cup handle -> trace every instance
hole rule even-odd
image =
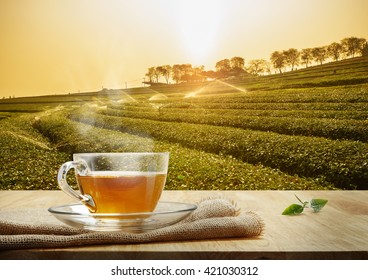
[[[67,179],[67,174],[70,169],[75,169],[76,171],[82,167],[82,170],[86,170],[86,168],[84,164],[79,162],[76,162],[71,161],[64,163],[59,169],[57,178],[58,184],[61,190],[72,197],[77,199],[87,206],[90,210],[94,212],[95,206],[95,204],[93,198],[89,195],[83,195],[74,191],[72,187],[68,184]]]

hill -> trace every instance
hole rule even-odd
[[[368,56],[362,57],[351,58],[335,62],[331,62],[320,65],[311,66],[307,68],[302,68],[298,70],[277,74],[261,76],[248,76],[244,78],[231,78],[231,79],[197,83],[163,84],[154,85],[147,87],[143,87],[123,89],[105,89],[93,92],[74,93],[62,95],[49,95],[8,99],[4,99],[0,100],[0,104],[47,103],[54,103],[58,104],[72,102],[79,103],[87,101],[92,101],[96,98],[109,96],[111,98],[115,99],[122,95],[148,95],[152,96],[153,93],[170,94],[168,95],[186,94],[201,90],[210,94],[217,93],[229,93],[249,91],[265,91],[295,88],[308,88],[338,86],[360,84],[368,83]]]
[[[281,74],[210,81],[205,83],[164,85],[126,89],[106,89],[96,92],[8,99],[0,101],[0,189],[56,189],[55,180],[58,167],[74,153],[85,152],[170,151],[170,168],[167,189],[368,189],[368,58],[358,57],[311,67]]]

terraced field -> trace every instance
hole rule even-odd
[[[216,81],[199,84],[165,86],[124,90],[116,90],[61,96],[54,96],[13,100],[0,103],[0,142],[1,148],[0,189],[56,189],[56,172],[61,163],[70,159],[72,154],[78,152],[170,151],[170,163],[167,189],[368,189],[368,59],[359,58],[277,75],[240,80]]]

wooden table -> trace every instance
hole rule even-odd
[[[179,201],[192,203],[211,196],[221,196],[234,200],[242,210],[254,210],[262,217],[266,225],[265,233],[262,237],[250,239],[229,239],[180,242],[168,242],[132,245],[117,245],[78,247],[58,249],[35,249],[0,251],[0,259],[368,259],[368,191],[165,191],[162,196],[162,200],[171,201]],[[0,209],[39,207],[43,208],[76,202],[60,191],[0,191]],[[309,209],[305,209],[304,213],[298,216],[284,216],[280,213],[289,205],[297,202],[294,194],[298,195],[302,200],[309,200],[313,198],[320,198],[329,199],[328,203],[320,213],[314,213]]]

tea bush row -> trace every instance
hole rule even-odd
[[[334,110],[339,111],[346,110],[353,111],[351,110],[360,111],[368,111],[368,102],[357,102],[353,103],[339,102],[334,103],[332,102],[295,102],[273,103],[272,102],[266,103],[259,102],[255,103],[237,102],[235,103],[206,103],[200,104],[195,104],[196,107],[200,107],[204,109],[234,109],[257,110],[306,110],[310,111],[319,110]]]
[[[201,92],[197,94],[198,98],[187,99],[194,103],[345,103],[368,102],[368,83],[350,86],[322,87],[314,87],[299,89],[291,88],[293,89],[283,89],[267,91],[259,91],[242,93],[238,93],[223,95],[221,96],[214,94],[210,96],[201,96]]]
[[[154,113],[162,115],[167,114],[190,114],[207,115],[211,114],[225,116],[248,116],[271,117],[282,117],[305,118],[347,119],[360,120],[368,120],[368,102],[366,108],[363,106],[357,106],[353,109],[342,109],[340,104],[340,109],[332,109],[294,108],[272,108],[275,106],[268,106],[268,108],[262,105],[261,109],[254,108],[240,109],[215,109],[217,108],[208,109],[196,107],[180,108],[174,108],[164,105],[155,106],[153,103],[150,107],[144,106],[131,106],[123,105],[125,106],[118,105],[109,106],[106,108],[112,112],[110,113],[123,116],[126,112],[130,114],[137,112],[141,112]]]
[[[207,104],[224,103],[232,104],[255,103],[271,103],[275,104],[284,103],[347,103],[368,102],[368,83],[350,86],[322,87],[318,87],[302,88],[298,89],[294,88],[286,89],[259,90],[247,92],[245,89],[246,85],[238,90],[234,89],[229,83],[228,87],[231,89],[222,92],[220,88],[214,88],[204,87],[194,90],[191,92],[184,92],[180,95],[174,96],[167,93],[170,98],[165,101],[178,103],[185,102],[196,104]],[[167,94],[164,92],[156,92],[152,96],[151,101],[155,102],[154,97],[160,94]],[[161,97],[160,102],[164,101]],[[245,90],[245,92],[241,92],[240,90]]]
[[[72,119],[104,128],[113,129],[146,137],[153,137],[157,139],[178,143],[187,147],[214,153],[230,155],[243,161],[254,164],[260,163],[293,174],[301,176],[314,177],[322,176],[337,187],[347,189],[367,189],[368,175],[368,144],[356,141],[337,141],[314,137],[296,136],[291,136],[268,132],[264,132],[224,127],[183,123],[163,122],[144,119],[135,119],[102,115],[84,111],[71,115]]]
[[[264,190],[301,189],[305,190],[328,189],[333,189],[334,187],[321,178],[317,179],[309,179],[288,175],[277,170],[259,165],[252,165],[241,161],[230,156],[223,156],[183,147],[178,144],[164,142],[120,132],[96,127],[67,119],[61,114],[39,119],[34,125],[42,134],[47,136],[56,147],[69,154],[81,152],[115,152],[170,151],[169,171],[166,189],[227,190]]]
[[[153,111],[169,109],[182,109],[203,111],[212,109],[235,110],[286,110],[290,111],[294,110],[313,111],[319,110],[320,111],[328,110],[333,111],[358,111],[363,113],[368,111],[368,102],[357,102],[353,103],[345,102],[338,102],[334,103],[328,102],[286,102],[282,103],[264,102],[253,102],[255,103],[240,102],[230,103],[225,101],[227,98],[223,98],[225,102],[218,102],[214,103],[208,102],[194,102],[194,100],[190,100],[178,102],[171,102],[171,99],[159,101],[141,101],[122,104],[114,102],[110,103],[109,107],[116,109],[120,109],[133,111],[134,110],[139,111],[143,109],[149,111]],[[197,98],[201,100],[203,98]]]
[[[0,190],[34,190],[41,189],[48,190],[57,188],[56,177],[57,171],[61,164],[68,159],[68,155],[60,152],[50,146],[47,140],[34,130],[31,125],[31,120],[35,117],[15,116],[0,120],[0,147],[1,151],[0,156]]]
[[[177,112],[167,113],[137,111],[131,112],[129,111],[109,109],[104,113],[108,115],[128,117],[171,122],[183,122],[197,124],[206,124],[220,126],[225,126],[264,131],[271,131],[283,134],[294,135],[315,136],[333,139],[347,139],[368,142],[368,120],[341,120],[318,118],[303,118],[281,117],[251,116],[219,114],[204,114],[182,113]]]

